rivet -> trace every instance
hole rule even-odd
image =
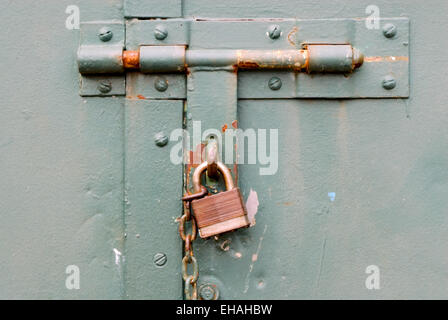
[[[155,135],[155,144],[160,147],[166,146],[169,140],[167,136],[164,133],[160,132]]]
[[[157,25],[154,30],[154,35],[157,40],[163,40],[168,37],[168,32],[165,26],[161,25]]]
[[[219,296],[219,291],[216,285],[211,284],[207,283],[208,284],[202,284],[199,288],[199,295],[202,300],[217,300]]]
[[[388,23],[383,27],[383,34],[386,38],[390,38],[394,37],[397,33],[397,28],[394,24]]]
[[[162,253],[156,253],[153,258],[154,264],[159,267],[161,267],[165,265],[167,261],[167,257],[166,254]]]
[[[165,78],[161,77],[157,77],[155,80],[154,85],[155,89],[159,91],[159,92],[163,92],[167,90],[168,86],[168,82]]]
[[[107,80],[101,80],[98,85],[98,90],[102,93],[107,93],[111,91],[112,87],[111,81]]]
[[[271,25],[268,29],[268,36],[272,39],[278,39],[281,35],[281,30],[279,25]]]
[[[268,85],[271,90],[279,90],[282,86],[282,82],[280,78],[277,77],[273,77],[269,80]]]
[[[101,41],[106,42],[112,39],[113,35],[113,32],[109,29],[106,27],[102,27],[104,28],[101,28],[98,35]]]
[[[382,82],[382,85],[384,89],[390,90],[396,87],[396,82],[395,78],[389,75],[385,76]]]

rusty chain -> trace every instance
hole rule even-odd
[[[208,193],[204,186],[201,191],[201,192],[183,197],[182,199],[184,204],[184,213],[179,221],[179,234],[184,243],[184,252],[185,254],[182,260],[182,277],[185,283],[184,288],[185,298],[188,300],[197,300],[198,296],[197,289],[197,281],[199,277],[199,273],[198,264],[193,251],[193,242],[197,236],[197,228],[195,219],[191,216],[190,205],[190,201],[203,197]],[[186,223],[190,221],[191,223],[191,227],[190,232],[186,233]],[[188,264],[192,264],[193,273],[188,275]]]

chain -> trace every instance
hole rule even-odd
[[[184,205],[184,213],[179,221],[179,234],[184,243],[184,250],[185,254],[182,260],[182,276],[185,284],[184,287],[185,296],[187,300],[197,300],[198,296],[197,289],[197,281],[199,277],[199,272],[197,260],[194,256],[193,243],[197,236],[197,228],[195,219],[191,216],[190,201],[196,199],[203,197],[208,193],[204,186],[200,193],[186,196],[182,198]],[[186,233],[186,224],[190,221],[191,223],[191,228],[189,233]],[[192,264],[193,273],[188,275],[188,264]]]

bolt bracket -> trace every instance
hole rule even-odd
[[[125,78],[124,74],[103,74],[98,70],[114,70],[118,71],[123,70],[123,66],[121,56],[125,42],[125,34],[124,23],[120,21],[95,21],[82,23],[80,29],[80,42],[77,55],[78,69],[82,70],[80,78],[80,89],[79,94],[82,96],[121,96],[126,94]],[[103,41],[101,35],[107,29],[110,35],[109,41]]]

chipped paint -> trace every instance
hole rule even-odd
[[[267,230],[268,225],[265,225],[262,236],[259,239],[259,241],[256,252],[252,255],[252,261],[249,267],[249,270],[246,276],[244,293],[248,293],[247,292],[249,288],[250,280],[250,274],[252,273],[255,263],[258,259],[259,254],[261,250],[262,243]]]
[[[248,197],[246,203],[246,207],[248,218],[250,222],[250,226],[254,226],[256,223],[255,216],[257,213],[259,204],[257,192],[251,189]]]
[[[295,35],[298,31],[299,30],[297,26],[296,26],[288,33],[287,38],[289,43],[294,47],[296,47],[296,43],[294,42],[293,37],[295,37]]]
[[[364,62],[390,62],[405,61],[409,61],[409,57],[407,56],[372,56],[368,57],[364,57]]]
[[[113,247],[113,251],[115,256],[115,263],[118,267],[120,265],[121,261],[122,254],[118,249],[114,248]]]
[[[228,240],[223,241],[220,245],[221,250],[225,251],[229,251],[230,247],[231,240],[230,239],[226,239]]]

